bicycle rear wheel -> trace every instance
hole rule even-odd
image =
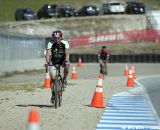
[[[60,81],[61,91],[64,92],[65,91],[64,80],[63,81],[62,77],[60,77]]]

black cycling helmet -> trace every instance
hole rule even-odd
[[[106,46],[102,46],[102,49],[106,49],[107,47]]]
[[[52,34],[52,38],[53,42],[56,38],[62,38],[63,33],[59,30],[55,30],[57,31],[53,31]]]

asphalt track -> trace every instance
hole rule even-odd
[[[78,79],[74,81],[69,79],[68,78],[68,82],[71,85],[69,89],[65,90],[63,104],[58,110],[53,109],[49,109],[51,104],[48,101],[51,99],[49,94],[50,90],[39,89],[35,92],[26,93],[26,92],[1,92],[0,95],[2,99],[1,104],[0,114],[3,114],[0,119],[1,124],[0,125],[2,128],[15,129],[19,130],[18,128],[22,127],[26,119],[27,114],[27,110],[33,105],[39,110],[41,117],[41,123],[43,129],[49,129],[52,125],[56,129],[60,127],[59,123],[63,123],[62,130],[66,129],[69,123],[72,128],[68,128],[68,130],[76,129],[79,130],[86,130],[85,127],[89,130],[93,129],[98,121],[100,116],[104,109],[95,109],[85,106],[91,102],[91,98],[93,95],[97,81],[97,77],[99,72],[99,68],[98,64],[83,64],[85,65],[81,68],[76,67],[77,75]],[[104,104],[106,105],[111,96],[120,92],[125,91],[130,92],[126,87],[126,81],[127,77],[124,77],[123,74],[125,67],[125,63],[120,64],[109,64],[108,66],[109,78],[106,78],[103,83],[104,89]],[[12,83],[17,84],[22,83],[43,82],[45,73],[41,72],[40,73],[24,74],[16,75],[12,77],[4,78],[0,78],[0,84]],[[146,77],[152,77],[156,75],[160,74],[160,64],[147,64],[135,64],[136,79],[142,82],[141,78]],[[153,79],[149,80],[150,81],[150,89],[146,91],[148,94],[155,92],[152,97],[156,97],[156,105],[158,105],[159,96],[158,89],[160,88],[154,88],[154,83],[156,82],[151,83]],[[55,114],[55,120],[60,118],[62,122],[56,122],[54,125],[48,121],[54,117],[49,116],[51,112]],[[4,123],[5,120],[9,120],[14,119],[9,125]],[[74,126],[75,122],[79,122],[81,119],[81,122]],[[112,99],[111,102],[117,104],[117,99],[115,103]],[[74,65],[75,66],[75,64],[71,64],[71,70]],[[16,112],[22,112],[18,116]],[[148,84],[147,81],[142,81],[146,84]],[[68,103],[69,98],[72,102]],[[71,71],[68,77],[70,79]],[[128,64],[129,68],[132,64]],[[22,115],[26,112],[26,116]],[[19,123],[19,126],[14,124]],[[136,88],[142,88],[141,86]],[[27,98],[31,96],[33,98]],[[43,97],[40,99],[37,97]],[[130,102],[128,99],[127,103]],[[154,104],[152,100],[150,101]],[[21,100],[18,98],[21,97]],[[7,99],[6,101],[3,99]],[[156,113],[159,114],[159,112]]]
[[[39,81],[43,82],[44,78],[44,75],[45,71],[43,72],[34,73],[28,74],[23,74],[15,75],[11,77],[5,78],[1,78],[0,81],[1,84],[11,83],[14,84],[22,83],[26,83],[41,82]],[[136,77],[139,78],[141,78],[145,76],[150,76],[160,74],[160,64],[155,64],[147,63],[149,64],[143,63],[137,63],[139,64],[135,64]],[[89,64],[83,64],[83,67],[81,68],[76,67],[76,70],[78,79],[97,79],[97,78],[99,71],[99,66],[96,62],[96,64],[91,63]],[[108,67],[108,71],[109,77],[123,77],[124,69],[125,69],[125,65],[128,65],[129,68],[132,64],[127,64],[123,63],[119,64],[120,63],[115,63],[113,64],[109,64]],[[70,69],[69,76],[68,74],[68,79],[69,81],[70,77],[73,65],[74,66],[76,66],[76,64],[71,64]],[[44,70],[46,69],[44,68],[43,68]]]
[[[146,91],[155,110],[157,115],[159,118],[160,120],[160,75],[156,75],[158,76],[150,76],[138,79],[137,81]]]

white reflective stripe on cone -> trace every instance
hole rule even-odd
[[[129,75],[129,78],[133,78],[133,76],[131,75]]]
[[[102,79],[100,79],[99,78],[98,83],[97,85],[102,86]]]
[[[36,123],[31,123],[33,124],[28,124],[27,126],[27,130],[40,130],[40,126]]]
[[[126,70],[128,70],[128,66],[126,64]]]
[[[130,76],[132,74],[132,70],[130,68],[129,73]]]
[[[96,92],[102,92],[104,90],[102,88],[96,87]]]

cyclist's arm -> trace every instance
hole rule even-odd
[[[69,61],[70,53],[69,49],[66,49],[65,54],[65,60],[68,61]]]
[[[100,57],[100,52],[98,52],[98,60],[99,64],[103,64],[103,63]]]
[[[50,63],[51,59],[51,49],[53,44],[50,42],[47,44],[46,52],[46,56],[45,57],[47,65],[48,64]]]
[[[106,58],[107,62],[108,64],[109,62],[110,55],[108,51],[107,56],[107,60]]]
[[[70,53],[70,49],[69,51],[70,47],[70,46],[68,42],[64,40],[60,41],[65,44],[65,60],[69,62]]]
[[[49,64],[51,60],[51,49],[47,49],[46,52],[46,58],[45,56],[46,59],[46,63]]]

